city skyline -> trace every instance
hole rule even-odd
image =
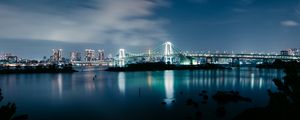
[[[207,57],[207,55],[229,55],[229,56],[233,55],[240,56],[238,55],[247,56],[249,55],[253,57],[257,55],[260,56],[262,55],[277,57],[280,59],[283,57],[290,57],[293,59],[297,59],[294,57],[299,57],[300,55],[300,48],[292,48],[284,49],[280,51],[272,52],[268,52],[246,51],[187,51],[176,48],[170,41],[168,41],[160,45],[154,49],[148,49],[148,51],[140,51],[136,53],[131,52],[133,51],[128,51],[124,49],[123,48],[119,49],[119,53],[111,54],[113,53],[110,53],[106,54],[104,49],[93,50],[95,49],[87,49],[79,51],[75,50],[76,51],[70,51],[64,52],[64,50],[62,49],[52,49],[52,54],[50,55],[51,56],[45,55],[41,58],[37,59],[31,58],[24,58],[19,56],[12,53],[5,53],[1,55],[0,56],[0,60],[6,60],[11,61],[8,59],[12,58],[17,61],[22,60],[30,60],[44,62],[46,61],[51,62],[57,62],[62,61],[67,62],[86,61],[90,62],[95,61],[104,61],[113,59],[117,59],[124,58],[127,56],[142,56],[146,57],[145,59],[151,55],[158,54],[163,54],[168,56],[179,55],[177,54],[185,55],[190,54],[190,55],[194,54],[198,54],[200,56]]]
[[[67,52],[76,51],[81,51],[89,48],[97,50],[101,48],[105,50],[107,54],[112,53],[117,53],[119,48],[123,48],[130,51],[145,51],[158,45],[166,41],[170,41],[183,50],[192,51],[257,51],[255,52],[264,51],[269,52],[274,51],[278,52],[281,50],[291,48],[299,48],[299,41],[300,1],[294,0],[266,0],[262,1],[254,0],[230,0],[226,1],[206,0],[118,0],[66,0],[62,1],[58,0],[30,0],[26,1],[14,0],[0,0],[1,17],[0,24],[0,54],[7,53],[12,53],[22,57],[40,59],[46,55],[50,55],[53,48],[60,48]]]

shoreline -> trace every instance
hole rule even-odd
[[[36,67],[30,67],[10,69],[9,67],[4,69],[2,69],[0,70],[0,74],[22,74],[26,73],[24,74],[35,73],[70,73],[79,72],[72,67],[70,66],[65,66],[61,68],[60,68],[56,66],[46,66],[48,67],[42,66],[38,66]]]
[[[156,71],[173,70],[198,70],[205,69],[203,70],[216,69],[227,69],[231,70],[233,68],[229,67],[225,67],[220,65],[209,64],[197,65],[174,65],[162,63],[139,63],[135,64],[128,64],[127,66],[123,67],[110,67],[105,70],[105,71],[116,72],[120,72],[125,71],[123,72],[130,71]]]

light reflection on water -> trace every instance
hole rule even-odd
[[[165,92],[166,96],[165,101],[167,104],[170,104],[173,99],[174,101],[174,77],[173,73],[174,75],[173,71],[169,71],[168,69],[168,71],[164,71],[164,80]]]
[[[86,119],[85,116],[88,115],[92,117],[90,119],[94,120],[106,118],[107,119],[171,119],[168,117],[172,116],[176,119],[181,119],[181,114],[175,115],[171,112],[162,111],[160,103],[165,100],[168,107],[175,111],[181,111],[180,102],[183,102],[186,98],[191,97],[197,99],[198,92],[202,90],[207,90],[211,96],[218,90],[238,90],[242,95],[251,97],[255,103],[238,105],[234,109],[240,111],[248,107],[258,106],[262,106],[266,104],[268,99],[266,92],[267,89],[275,89],[272,79],[276,78],[280,78],[285,75],[282,70],[273,70],[250,68],[235,68],[232,70],[217,70],[175,71],[131,72],[115,72],[95,71],[81,72],[70,74],[20,74],[0,75],[0,87],[6,100],[16,101],[20,113],[27,113],[32,116],[31,120],[45,120],[44,116],[51,114],[49,120],[61,117],[61,112],[64,113],[64,119]],[[152,116],[154,113],[158,117],[150,118],[145,118],[142,116]],[[210,99],[208,106],[214,106],[214,102]],[[184,91],[184,95],[178,95],[179,91]],[[172,100],[180,101],[172,104]],[[139,90],[141,88],[141,95],[139,98]],[[215,119],[212,116],[207,118]],[[141,114],[132,114],[137,112]],[[206,106],[201,109],[206,109]],[[164,116],[170,116],[165,118]]]
[[[125,93],[125,87],[126,83],[125,80],[126,82],[126,77],[124,72],[119,72],[118,75],[118,86],[121,94],[122,92],[123,96]]]
[[[56,83],[58,83],[57,87],[58,86],[59,95],[61,99],[62,96],[63,88],[62,89],[63,85],[63,82],[61,81],[63,81],[61,73],[60,75],[59,73],[58,77],[57,81],[59,81]]]
[[[151,72],[147,72],[147,81],[148,87],[151,87],[152,85],[152,73]]]

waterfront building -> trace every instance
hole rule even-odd
[[[85,52],[85,61],[94,61],[95,59],[95,50],[90,49],[86,49]]]
[[[105,56],[104,51],[103,49],[99,50],[98,51],[98,60],[102,61],[105,60]]]
[[[19,60],[18,56],[13,55],[10,53],[5,53],[3,54],[5,55],[1,56],[1,60],[6,63],[17,63]]]
[[[58,62],[62,60],[62,51],[64,50],[60,49],[52,49],[52,54],[51,58],[52,62]]]
[[[72,62],[77,61],[81,61],[81,53],[76,51],[72,51],[74,52],[71,52],[70,61]]]
[[[281,52],[280,50],[280,55],[289,55],[289,52],[286,50],[282,50]]]

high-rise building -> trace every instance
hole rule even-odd
[[[86,49],[85,52],[85,60],[88,61],[94,61],[95,59],[95,50],[90,49]]]
[[[52,61],[57,62],[62,60],[62,49],[52,49],[52,57],[51,55]]]
[[[71,52],[71,57],[70,58],[71,62],[77,61],[81,61],[81,53],[76,51],[72,51],[74,52]]]
[[[113,59],[113,57],[111,53],[107,55],[109,56],[106,58],[110,59]]]
[[[10,63],[17,63],[19,60],[17,56],[13,55],[10,53],[5,53],[1,58],[1,60],[5,60]]]
[[[289,55],[289,52],[286,50],[281,50],[280,53],[280,55]]]
[[[291,55],[295,55],[293,56],[298,55],[299,55],[299,49],[295,48],[292,48],[288,49],[288,54]]]
[[[98,60],[102,60],[101,61],[105,60],[105,56],[103,48],[102,50],[98,50]]]

